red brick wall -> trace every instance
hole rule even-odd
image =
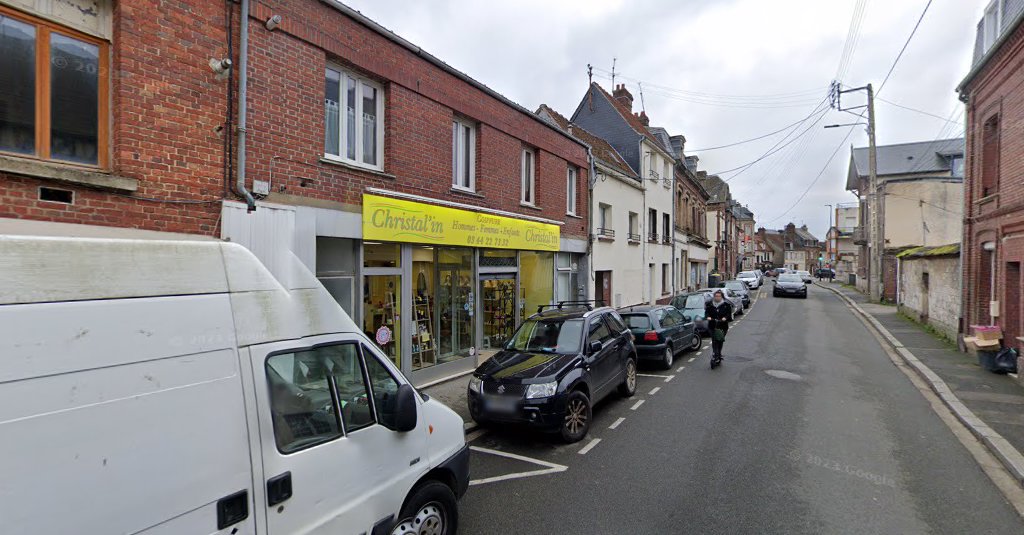
[[[1014,35],[1007,40],[966,88],[965,92],[969,97],[967,107],[965,205],[963,248],[963,281],[964,325],[967,330],[971,324],[989,324],[990,272],[982,247],[983,242],[995,241],[996,249],[993,255],[996,267],[995,298],[1000,301],[1001,314],[997,321],[1007,333],[1021,333],[1021,294],[1010,289],[1010,285],[1019,285],[1020,281],[1008,281],[1007,262],[1024,262],[1024,180],[1024,139],[1018,134],[1024,123],[1024,69],[1020,68],[1024,53],[1024,27],[1018,27]],[[997,194],[982,199],[982,169],[992,164],[991,157],[987,163],[983,157],[984,123],[995,114],[999,115],[1000,130],[998,138],[997,175]],[[1004,325],[1008,317],[1018,317],[1018,325]]]
[[[586,238],[587,153],[582,145],[450,74],[317,0],[269,1],[254,1],[250,28],[248,156],[247,176],[272,182],[271,202],[277,193],[358,205],[366,187],[378,187],[566,222],[563,236]],[[57,186],[51,181],[0,175],[0,216],[130,227],[216,235],[220,201],[224,196],[224,137],[215,128],[227,121],[227,80],[218,80],[207,64],[210,58],[228,57],[225,4],[194,0],[169,4],[152,0],[128,0],[115,3],[112,49],[112,173],[140,181],[137,197],[179,201],[175,203],[157,202],[77,187],[73,206],[36,201],[39,184]],[[324,70],[328,60],[382,82],[385,89],[384,175],[321,162],[324,149]],[[478,121],[476,184],[478,195],[451,192],[451,121],[454,113]],[[536,208],[520,206],[520,152],[524,145],[537,148]],[[566,218],[566,165],[579,166],[576,213],[584,218]],[[275,13],[283,17],[283,24],[272,32],[261,23]]]

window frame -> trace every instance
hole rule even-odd
[[[0,15],[32,26],[35,30],[35,69],[34,152],[30,154],[19,153],[0,150],[0,154],[65,165],[97,169],[110,169],[110,128],[112,119],[110,111],[110,42],[57,23],[0,5]],[[59,159],[51,157],[52,118],[51,41],[50,36],[54,33],[98,47],[97,90],[97,162],[93,164]]]
[[[339,105],[338,134],[338,154],[329,153],[325,143],[323,150],[323,159],[334,161],[368,170],[383,171],[384,167],[384,158],[385,102],[386,98],[384,85],[363,75],[334,63],[329,62],[325,67],[325,79],[329,70],[338,73],[340,78],[339,91],[337,101]],[[378,128],[376,130],[376,158],[377,164],[369,164],[364,162],[363,146],[364,142],[361,125],[358,120],[362,116],[363,108],[363,85],[369,86],[377,90],[377,101],[376,108]],[[355,136],[354,145],[354,159],[347,158],[347,130],[346,126],[347,116],[344,97],[346,93],[346,86],[348,78],[352,78],[356,83],[355,106],[354,114],[358,121],[353,130]],[[328,97],[325,90],[324,99],[324,108]],[[325,132],[327,127],[325,117],[324,122]]]
[[[578,177],[579,175],[578,168],[573,166],[567,166],[566,187],[567,203],[566,214],[574,216],[576,215],[576,205],[578,201]]]
[[[455,116],[453,120],[453,154],[452,189],[476,193],[475,171],[476,167],[477,124],[468,120]],[[467,161],[458,153],[460,147],[468,153],[468,169],[460,169],[460,164]],[[468,185],[463,185],[461,171],[468,171]],[[465,147],[463,136],[467,128],[469,132],[468,147]]]
[[[523,147],[521,154],[521,188],[520,203],[530,206],[536,206],[536,181],[537,151],[530,147]],[[530,164],[527,168],[527,155],[530,155]],[[529,180],[529,189],[527,189],[527,184]],[[529,190],[529,196],[526,194]]]

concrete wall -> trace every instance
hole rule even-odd
[[[957,180],[925,180],[889,183],[885,183],[885,222],[886,248],[911,246],[937,246],[961,241],[962,228],[961,219],[963,199],[963,183]]]
[[[954,340],[957,334],[959,321],[961,281],[958,256],[944,256],[901,259],[899,267],[899,304],[902,311],[924,323],[931,325]],[[927,274],[927,291],[925,287],[925,274]]]

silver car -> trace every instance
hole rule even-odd
[[[738,274],[736,278],[746,284],[748,288],[753,289],[759,288],[762,282],[760,272],[750,271],[743,271]]]
[[[712,294],[717,291],[722,291],[726,300],[729,301],[732,306],[732,317],[729,319],[733,319],[738,315],[742,314],[744,310],[742,299],[740,295],[727,288],[703,288],[696,291]]]

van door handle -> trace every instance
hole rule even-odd
[[[292,484],[291,473],[289,471],[267,480],[267,498],[269,507],[279,504],[289,499],[292,495]]]
[[[248,516],[248,494],[247,490],[243,490],[219,499],[216,506],[217,520],[217,529],[222,530],[247,518]]]

